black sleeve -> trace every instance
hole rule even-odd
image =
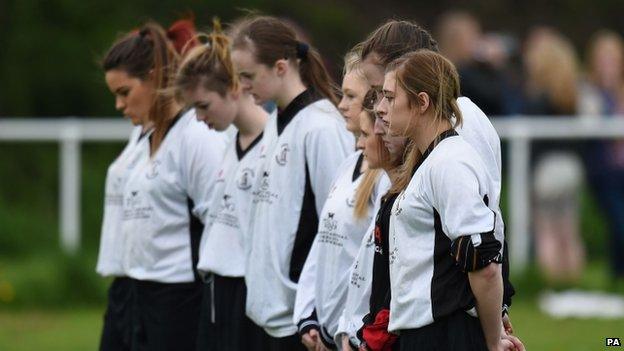
[[[515,290],[509,278],[510,273],[509,264],[509,254],[507,242],[508,241],[504,240],[503,245],[502,269],[503,285],[504,290],[503,293],[503,307],[510,307],[512,304],[512,298],[515,294]]]
[[[318,320],[317,315],[315,310],[313,310],[312,314],[308,317],[299,321],[297,326],[298,328],[298,334],[303,335],[314,329],[319,331],[320,326]]]
[[[481,242],[478,246],[474,246],[471,236],[462,236],[458,238],[451,243],[451,255],[454,257],[456,265],[464,272],[470,272],[479,270],[485,267],[491,263],[502,263],[503,261],[500,251],[502,244],[495,237],[493,232],[479,234]]]

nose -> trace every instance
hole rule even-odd
[[[348,109],[347,106],[346,99],[347,98],[343,96],[338,105],[338,110],[344,115]]]
[[[125,110],[126,105],[124,101],[121,97],[117,96],[115,100],[115,106],[116,110],[123,112],[124,108]]]
[[[382,136],[387,134],[387,128],[382,119],[378,116],[379,117],[376,117],[374,125],[374,132],[376,135],[380,135]]]
[[[361,135],[357,138],[356,147],[359,150],[363,150],[365,147],[365,139],[363,135]]]

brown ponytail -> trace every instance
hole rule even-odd
[[[338,101],[335,93],[336,87],[326,69],[319,52],[308,44],[299,41],[294,30],[282,21],[276,18],[268,16],[257,16],[238,22],[233,33],[233,48],[250,50],[255,56],[257,62],[272,67],[277,60],[288,59],[298,67],[300,76],[306,87],[315,89],[320,94],[331,101],[336,105]]]
[[[434,115],[434,123],[439,123],[446,119],[450,121],[453,127],[461,126],[463,119],[457,102],[460,92],[459,76],[455,67],[451,62],[440,54],[429,50],[420,50],[404,55],[388,66],[388,71],[395,71],[397,86],[405,91],[410,107],[415,108],[420,104],[418,94],[424,92],[429,96]],[[404,161],[400,168],[390,193],[398,193],[404,190],[410,182],[415,168],[420,162],[422,155],[412,140],[408,145],[405,154]]]
[[[237,89],[239,84],[237,75],[234,69],[229,49],[230,43],[229,39],[222,31],[220,23],[218,19],[213,19],[213,30],[209,35],[203,34],[199,34],[196,38],[206,38],[207,42],[190,50],[181,64],[175,79],[175,83],[177,94],[185,90],[194,89],[200,85],[208,90],[218,92],[222,97],[229,91]]]
[[[157,22],[148,22],[137,31],[130,33],[113,44],[102,61],[102,67],[105,72],[116,69],[126,72],[129,76],[145,80],[152,79],[155,87],[154,99],[149,112],[149,120],[154,123],[154,131],[152,137],[151,150],[153,154],[158,149],[174,117],[169,115],[171,107],[175,102],[175,98],[169,91],[180,57],[172,42],[168,37],[166,32]]]

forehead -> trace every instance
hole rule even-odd
[[[388,91],[395,91],[396,85],[396,71],[389,71],[385,73],[384,79],[383,90]]]
[[[197,87],[189,89],[185,91],[185,97],[189,102],[208,101],[213,101],[216,99],[220,98],[220,95],[216,92],[207,89],[201,85],[197,86]]]
[[[139,78],[131,77],[126,71],[117,69],[113,69],[106,72],[105,77],[106,82],[111,86],[115,86],[116,87],[124,85],[130,85],[140,83]]]
[[[234,49],[231,54],[233,63],[239,69],[248,69],[253,68],[258,65],[253,54],[251,50],[245,49]]]
[[[343,88],[355,89],[360,88],[367,89],[368,85],[366,78],[364,77],[362,73],[355,70],[352,70],[344,75],[342,83]]]

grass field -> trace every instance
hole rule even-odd
[[[103,308],[34,311],[30,310],[16,311],[0,311],[0,351],[30,351],[35,350],[58,351],[80,351],[97,349],[102,320]],[[517,335],[521,337],[528,350],[569,351],[605,350],[605,337],[617,337],[624,338],[624,320],[611,321],[601,320],[580,320],[576,319],[558,320],[549,317],[539,312],[534,302],[530,300],[520,300],[515,302],[512,311],[512,320]]]

